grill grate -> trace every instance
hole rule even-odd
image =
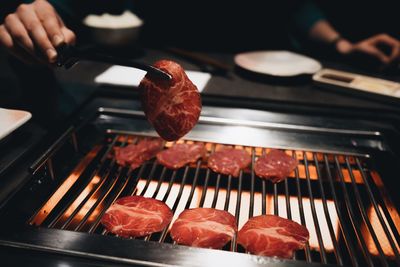
[[[119,197],[135,194],[159,199],[167,203],[174,212],[174,220],[184,209],[198,207],[210,207],[227,210],[234,215],[240,228],[249,217],[261,214],[273,214],[294,220],[306,226],[310,232],[310,240],[303,251],[296,252],[294,259],[311,262],[358,266],[400,266],[399,245],[400,237],[398,228],[400,224],[398,212],[385,196],[383,184],[378,174],[369,168],[369,158],[355,155],[339,155],[317,152],[290,150],[284,151],[298,160],[300,164],[287,180],[278,184],[274,184],[256,177],[253,168],[257,157],[268,152],[270,148],[234,146],[238,149],[244,149],[251,153],[252,163],[248,170],[241,171],[239,178],[217,174],[208,169],[206,161],[199,160],[195,164],[173,171],[161,166],[154,160],[147,162],[135,170],[117,165],[112,152],[114,146],[122,146],[139,141],[143,136],[135,135],[109,134],[102,145],[96,146],[88,153],[47,201],[31,218],[29,224],[44,227],[69,230],[106,235],[110,235],[100,224],[101,218],[109,206]],[[150,241],[172,243],[168,227],[163,231],[139,239]],[[236,242],[236,237],[223,250],[245,252]],[[205,143],[209,153],[219,149],[222,144]],[[164,146],[169,147],[174,143],[168,142]],[[181,140],[177,142],[194,142],[189,140]]]

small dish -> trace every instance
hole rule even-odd
[[[236,64],[242,68],[254,72],[274,76],[285,77],[298,76],[296,75],[308,74],[312,75],[322,68],[321,64],[317,61],[309,57],[288,51],[256,51],[252,52],[247,52],[236,55],[234,59]]]
[[[143,25],[143,21],[136,15],[129,11],[125,11],[122,15],[113,15],[105,13],[101,15],[89,15],[83,19],[83,23],[88,32],[92,39],[95,43],[102,46],[115,47],[131,45],[135,43],[138,39]]]
[[[21,126],[25,123],[32,117],[31,113],[26,111],[20,110],[16,110],[0,108],[0,140],[2,139]]]

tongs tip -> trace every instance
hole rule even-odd
[[[164,80],[166,80],[168,81],[172,79],[172,75],[158,68],[151,66],[150,65],[148,70],[147,68],[148,73],[152,75],[155,75]]]

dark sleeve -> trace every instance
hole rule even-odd
[[[15,11],[19,4],[23,3],[22,1],[8,0],[3,0],[1,1],[0,16],[0,24],[2,24],[4,20],[5,17],[9,14]]]
[[[314,25],[318,21],[326,19],[323,13],[313,1],[309,0],[305,1],[303,5],[298,8],[294,15],[293,19],[294,27],[303,34],[307,34]]]

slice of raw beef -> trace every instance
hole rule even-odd
[[[283,258],[292,258],[295,250],[303,249],[309,238],[309,233],[307,228],[291,220],[272,215],[263,215],[250,218],[239,232],[237,242],[245,248],[249,252],[256,255],[267,256],[275,256]]]
[[[166,140],[171,141],[178,139],[190,131],[198,121],[201,110],[201,98],[196,86],[189,80],[183,68],[178,64],[172,61],[166,60],[160,60],[153,65],[158,68],[168,73],[172,76],[172,80],[163,80],[150,74],[148,74],[144,77],[139,86],[142,94],[142,105],[147,118],[161,137]]]
[[[254,168],[256,175],[262,178],[268,179],[275,183],[279,182],[283,180],[295,169],[298,164],[297,160],[291,157],[285,153],[279,150],[273,149],[267,154],[263,155],[259,157],[255,164]]]
[[[157,154],[157,159],[160,163],[168,168],[173,169],[177,169],[182,167],[187,164],[196,162],[199,158],[204,157],[207,151],[204,144],[174,144],[171,148],[162,151]]]
[[[131,144],[125,147],[114,147],[115,156],[118,164],[125,166],[130,166],[133,170],[140,166],[146,161],[156,156],[159,151],[163,149],[163,141],[160,139],[144,139],[135,144]]]
[[[245,169],[249,165],[251,161],[251,157],[247,151],[243,150],[236,149],[230,148],[224,148],[224,149],[216,152],[211,155],[208,160],[208,167],[215,172],[227,175],[231,175],[235,177],[238,177],[240,173],[240,170]]]
[[[101,222],[107,230],[117,235],[124,237],[138,237],[161,231],[172,221],[173,214],[170,208],[163,202],[155,199],[142,197],[143,196],[127,196],[119,199],[112,204],[103,216]]]
[[[185,210],[180,214],[178,218],[174,223],[171,229],[170,234],[173,240],[180,244],[196,247],[211,248],[217,249],[221,248],[231,240],[235,234],[237,230],[235,219],[235,217],[226,211],[209,208],[195,208]]]

